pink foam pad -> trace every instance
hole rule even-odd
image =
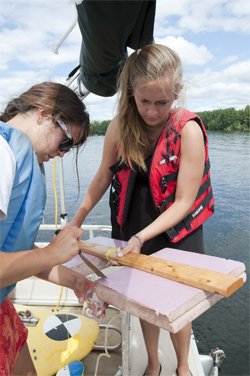
[[[120,270],[108,275],[108,279],[99,279],[96,283],[96,288],[99,298],[108,303],[113,305],[147,321],[176,333],[189,322],[194,319],[222,298],[220,295],[211,293],[154,275],[142,271],[127,267],[122,267]],[[231,260],[167,248],[152,255],[154,257],[189,265],[195,266],[237,276],[242,276],[245,280],[245,266],[243,263]],[[100,237],[89,240],[97,244],[109,246],[112,248],[126,245],[126,243],[117,240]]]

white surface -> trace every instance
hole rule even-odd
[[[10,196],[11,195],[13,183],[15,175],[16,165],[16,161],[13,153],[9,145],[4,138],[0,134],[0,169],[1,173],[0,184],[0,221],[6,219]]]

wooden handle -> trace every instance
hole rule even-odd
[[[129,253],[121,257],[117,257],[117,248],[108,254],[108,259],[115,261],[122,265],[131,267],[175,281],[184,284],[228,297],[241,287],[243,286],[243,278],[236,277],[231,275],[200,268],[179,263],[165,260],[141,254]],[[106,258],[107,253],[110,251],[111,247],[101,245],[85,241],[81,241],[81,251],[103,258]]]

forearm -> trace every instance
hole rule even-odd
[[[37,274],[36,277],[61,286],[73,289],[75,283],[75,279],[78,274],[70,269],[62,265],[57,265],[52,268],[48,269]]]
[[[49,245],[43,248],[39,248],[35,246],[33,250],[22,251],[14,253],[0,252],[1,261],[0,263],[1,267],[0,280],[1,287],[5,287],[24,279],[42,272],[42,271],[51,269],[56,265],[64,264],[78,254],[80,245],[79,240],[84,232],[80,229],[75,227],[70,227],[62,230],[53,240]]]
[[[164,212],[154,221],[150,225],[145,228],[138,234],[143,243],[144,242],[170,229],[176,225],[184,219],[189,213],[191,209],[193,202],[181,200],[177,200]]]
[[[24,251],[15,253],[10,253],[0,252],[1,262],[1,271],[0,284],[1,288],[5,287],[39,273],[44,270],[52,268],[56,263],[57,261],[52,251],[50,253],[47,247],[42,249],[36,249],[28,251]]]
[[[86,291],[91,288],[94,288],[94,283],[90,281],[84,277],[80,274],[62,265],[58,265],[51,269],[38,274],[37,277],[48,281],[56,284],[62,286],[72,289],[78,298],[79,303],[83,303],[85,296]]]
[[[126,247],[119,251],[118,256],[120,257],[130,252],[140,253],[141,249],[141,241],[143,243],[168,230],[180,222],[190,211],[192,205],[192,201],[188,200],[176,200],[170,207],[155,220],[149,225],[139,232],[133,235],[138,235],[139,241],[133,236],[128,242]]]
[[[104,194],[107,190],[112,181],[113,175],[109,168],[116,162],[116,154],[118,141],[117,124],[117,120],[115,117],[111,122],[107,130],[104,143],[103,154],[101,163],[99,168],[92,181],[84,199],[79,209],[71,223],[72,224],[78,227],[80,227],[85,219],[89,213],[95,206],[100,200]]]

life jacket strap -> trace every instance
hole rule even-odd
[[[117,175],[115,175],[115,177],[112,181],[112,186],[115,190],[116,192],[120,193],[122,185],[121,187],[121,185],[119,181],[118,180]]]
[[[111,198],[113,202],[116,214],[117,216],[118,214],[118,210],[119,200],[120,202],[119,194],[121,190],[121,185],[119,181],[118,182],[118,177],[116,173],[112,181],[112,186],[111,190],[112,194],[111,193]]]
[[[206,164],[204,168],[203,177],[207,174],[210,169],[210,160],[208,159]]]
[[[178,175],[178,171],[177,171],[173,173],[162,177],[159,183],[159,185],[161,188],[163,195],[167,189],[167,183],[172,182],[176,180]],[[166,197],[157,208],[159,214],[161,214],[166,210],[169,203],[174,201],[175,197],[175,193],[172,193],[172,194]],[[196,200],[208,189],[211,184],[210,176],[200,187],[197,195]],[[209,172],[210,167],[210,163],[209,158],[204,168],[203,177]]]
[[[167,188],[167,183],[172,182],[177,180],[178,172],[179,171],[176,171],[171,174],[162,176],[161,181],[160,179],[159,186],[161,187],[161,191],[163,195],[166,192]]]
[[[122,162],[121,164],[119,159],[115,164],[110,167],[109,168],[114,175],[121,171],[125,169],[128,169],[129,167],[126,163]]]
[[[169,203],[174,201],[175,199],[175,192],[173,193],[164,199],[160,205],[158,205],[157,209],[159,214],[161,214],[166,210]]]
[[[202,212],[209,204],[213,197],[212,189],[211,189],[207,196],[202,201],[199,206],[190,213],[178,224],[166,232],[166,233],[170,240],[173,240],[175,236],[179,234],[182,229],[186,227],[187,231],[191,230],[191,223],[198,215],[202,213]],[[211,209],[214,210],[214,206],[212,206]]]

